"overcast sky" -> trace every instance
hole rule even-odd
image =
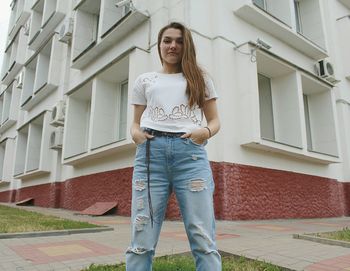
[[[7,37],[8,23],[10,15],[10,4],[12,0],[0,0],[0,69],[1,71],[3,57],[5,48],[5,45]]]

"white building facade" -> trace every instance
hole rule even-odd
[[[117,0],[14,0],[11,5],[12,11],[1,73],[0,112],[0,202],[13,202],[29,200],[38,206],[83,210],[97,202],[118,202],[117,214],[130,215],[132,165],[136,149],[129,134],[132,117],[131,95],[134,80],[140,73],[161,69],[157,49],[157,35],[160,28],[171,21],[181,21],[190,28],[196,45],[198,62],[212,77],[219,95],[218,104],[222,127],[219,134],[212,138],[207,146],[216,185],[214,198],[216,215],[218,219],[261,219],[344,216],[350,214],[350,53],[347,45],[350,41],[350,0],[144,0],[122,1],[122,5],[115,5]],[[173,197],[169,203],[167,217],[180,217]]]

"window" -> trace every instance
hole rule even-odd
[[[274,130],[273,115],[272,101],[271,86],[271,82],[270,78],[267,77],[260,74],[258,74],[259,101],[260,111],[260,121],[261,137],[265,139],[275,140]]]
[[[135,34],[134,30],[150,17],[146,12],[135,9],[132,9],[131,4],[121,7],[116,7],[115,0],[80,0],[75,7],[74,30],[72,42],[71,67],[75,69],[81,69],[91,62],[95,60],[97,55],[101,55],[101,52],[105,52],[111,47],[124,40],[125,36]],[[132,48],[132,44],[129,44],[128,49]],[[141,38],[145,39],[147,35],[146,35]]]
[[[257,52],[257,68],[259,104],[260,132],[260,138],[273,141],[279,143],[300,148],[302,145],[301,123],[299,111],[300,106],[298,96],[297,76],[296,71],[289,66],[263,53]]]
[[[335,126],[335,118],[334,114],[332,93],[330,87],[306,75],[301,76],[302,85],[306,131],[307,143],[308,152],[309,151],[335,156],[338,156],[337,144]]]
[[[289,0],[253,0],[253,4],[254,4],[268,13],[280,21],[289,26],[291,25],[290,9],[289,4]]]
[[[308,0],[294,0],[294,7],[296,31],[304,36],[314,43],[321,47],[321,48],[325,48],[325,37],[322,24],[322,14],[320,5],[320,1]]]
[[[40,161],[40,155],[42,146],[41,144],[42,140],[43,128],[43,116],[41,116],[30,123],[29,127],[27,152],[26,171],[27,172],[28,172],[39,169]]]
[[[12,10],[11,11],[11,15],[9,23],[8,32],[8,39],[9,41],[13,39],[14,37],[18,32],[22,26],[27,20],[30,16],[30,9],[29,5],[31,4],[31,1],[25,0],[13,0],[10,6]]]
[[[65,136],[63,146],[63,158],[66,164],[75,164],[93,157],[100,157],[104,153],[109,153],[118,152],[121,148],[131,144],[131,139],[127,132],[129,107],[128,104],[128,91],[129,61],[134,57],[126,56],[104,70],[98,73],[80,86],[73,90],[68,94],[68,98],[65,125]]]
[[[18,112],[18,104],[19,100],[20,90],[15,87],[15,81],[11,81],[13,82],[8,86],[7,87],[0,96],[0,134],[2,133],[6,130],[13,125],[14,125],[17,120]]]
[[[34,87],[34,91],[33,89],[34,94],[41,90],[47,83],[49,70],[51,52],[52,44],[52,40],[46,44],[44,48],[40,51],[38,58],[38,62],[36,68],[36,73]]]
[[[100,11],[101,0],[85,0],[77,7],[75,21],[75,28],[73,40],[73,61],[77,60],[81,56],[88,50],[94,46],[97,42]]]
[[[44,0],[39,0],[33,5],[32,9],[32,13],[30,30],[29,37],[29,45],[33,42],[40,33],[43,14],[44,4]]]
[[[49,112],[45,111],[18,129],[15,155],[15,165],[14,176],[23,179],[30,176],[39,174],[48,173],[50,170],[51,164],[49,144],[49,137],[52,128],[48,125]]]
[[[113,78],[109,77],[105,74],[102,74],[93,80],[94,103],[94,107],[92,119],[92,140],[91,147],[94,149],[119,141],[126,138],[127,112],[128,83],[124,81],[122,83],[114,80]]]
[[[40,51],[36,52],[36,54],[25,67],[24,73],[23,90],[21,100],[21,107],[25,110],[30,110],[31,108],[42,100],[47,98],[58,86],[60,83],[61,78],[60,77],[62,61],[61,61],[64,50],[63,44],[58,41],[58,35],[54,35],[44,46]]]
[[[90,132],[91,105],[92,93],[93,81],[90,81],[70,95],[68,99],[68,106],[66,120],[66,140],[64,144],[64,157],[67,158],[75,156],[84,153],[88,151],[88,144]]]
[[[44,27],[53,16],[56,11],[57,1],[58,0],[52,0],[48,1],[46,0],[43,11],[42,22],[42,27]]]
[[[127,117],[128,97],[128,82],[124,82],[121,86],[120,92],[120,96],[119,109],[120,107],[119,114],[119,121],[118,134],[119,134],[118,138],[119,140],[124,139],[126,138],[127,126]]]
[[[131,11],[130,4],[120,7],[119,8],[115,6],[115,0],[105,0],[104,3],[103,8],[101,11],[101,27],[99,36],[104,37],[105,33],[106,34],[116,26],[123,18],[125,16]]]
[[[255,27],[270,34],[306,55],[316,60],[328,57],[326,50],[323,16],[320,1],[312,0],[284,0],[253,0],[241,4],[234,12],[239,17]]]
[[[17,0],[16,3],[17,1],[16,6],[17,6],[16,9],[16,16],[15,21],[16,23],[19,19],[22,13],[24,8],[24,4],[25,0]]]
[[[234,100],[238,101],[235,108],[237,114],[242,114],[238,121],[241,128],[238,138],[242,146],[286,155],[318,163],[339,163],[336,123],[334,95],[330,84],[281,58],[263,50],[256,50],[256,63],[250,63],[245,56],[239,56],[237,60],[241,67],[242,74],[238,74],[238,90]],[[249,50],[253,46],[248,44],[244,49]]]
[[[7,185],[10,183],[13,177],[13,161],[12,157],[14,149],[14,139],[7,137],[5,137],[0,143],[0,186],[4,184]]]
[[[36,69],[37,61],[38,57],[36,57],[30,61],[25,67],[24,74],[24,80],[22,90],[21,102],[21,106],[25,105],[32,97],[34,90],[34,83],[36,75]]]
[[[68,0],[35,0],[35,2],[32,6],[32,14],[29,37],[29,49],[34,51],[38,51],[42,47],[49,37],[55,33],[59,32],[58,24],[63,20],[66,14],[70,14],[68,11],[69,7]]]
[[[23,66],[26,60],[26,54],[27,38],[24,33],[25,32],[22,27],[16,34],[10,42],[7,47],[5,52],[3,64],[2,69],[2,80],[4,85],[9,85],[19,71]]]
[[[295,17],[296,25],[296,30],[298,33],[302,33],[302,24],[300,11],[299,0],[294,0]]]
[[[7,121],[8,121],[10,117],[10,113],[12,98],[12,84],[4,93],[3,111],[2,113],[1,124],[2,125]]]
[[[14,176],[19,175],[24,173],[25,169],[26,154],[27,150],[28,135],[29,125],[27,125],[18,130],[17,138],[15,163]]]
[[[305,122],[306,129],[307,141],[307,146],[308,150],[312,150],[312,143],[311,132],[310,117],[308,101],[308,96],[304,94],[303,95],[304,108]]]

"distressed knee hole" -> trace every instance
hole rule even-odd
[[[134,253],[140,255],[146,253],[147,251],[146,249],[141,247],[136,247],[138,248],[128,248],[127,253]]]
[[[144,201],[143,197],[138,197],[140,198],[137,198],[136,202],[137,210],[143,210],[144,208]]]
[[[135,180],[135,182],[134,187],[136,191],[143,191],[146,187],[146,181],[143,179],[137,179],[139,180]]]
[[[205,181],[203,180],[199,179],[197,180],[193,180],[189,183],[189,187],[190,191],[195,192],[199,192],[207,189],[207,186]]]
[[[145,215],[137,215],[135,219],[134,225],[135,224],[136,231],[141,231],[143,230],[145,225],[148,223],[149,219],[149,217]]]

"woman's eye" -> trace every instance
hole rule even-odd
[[[163,40],[164,43],[170,43],[170,40]]]

